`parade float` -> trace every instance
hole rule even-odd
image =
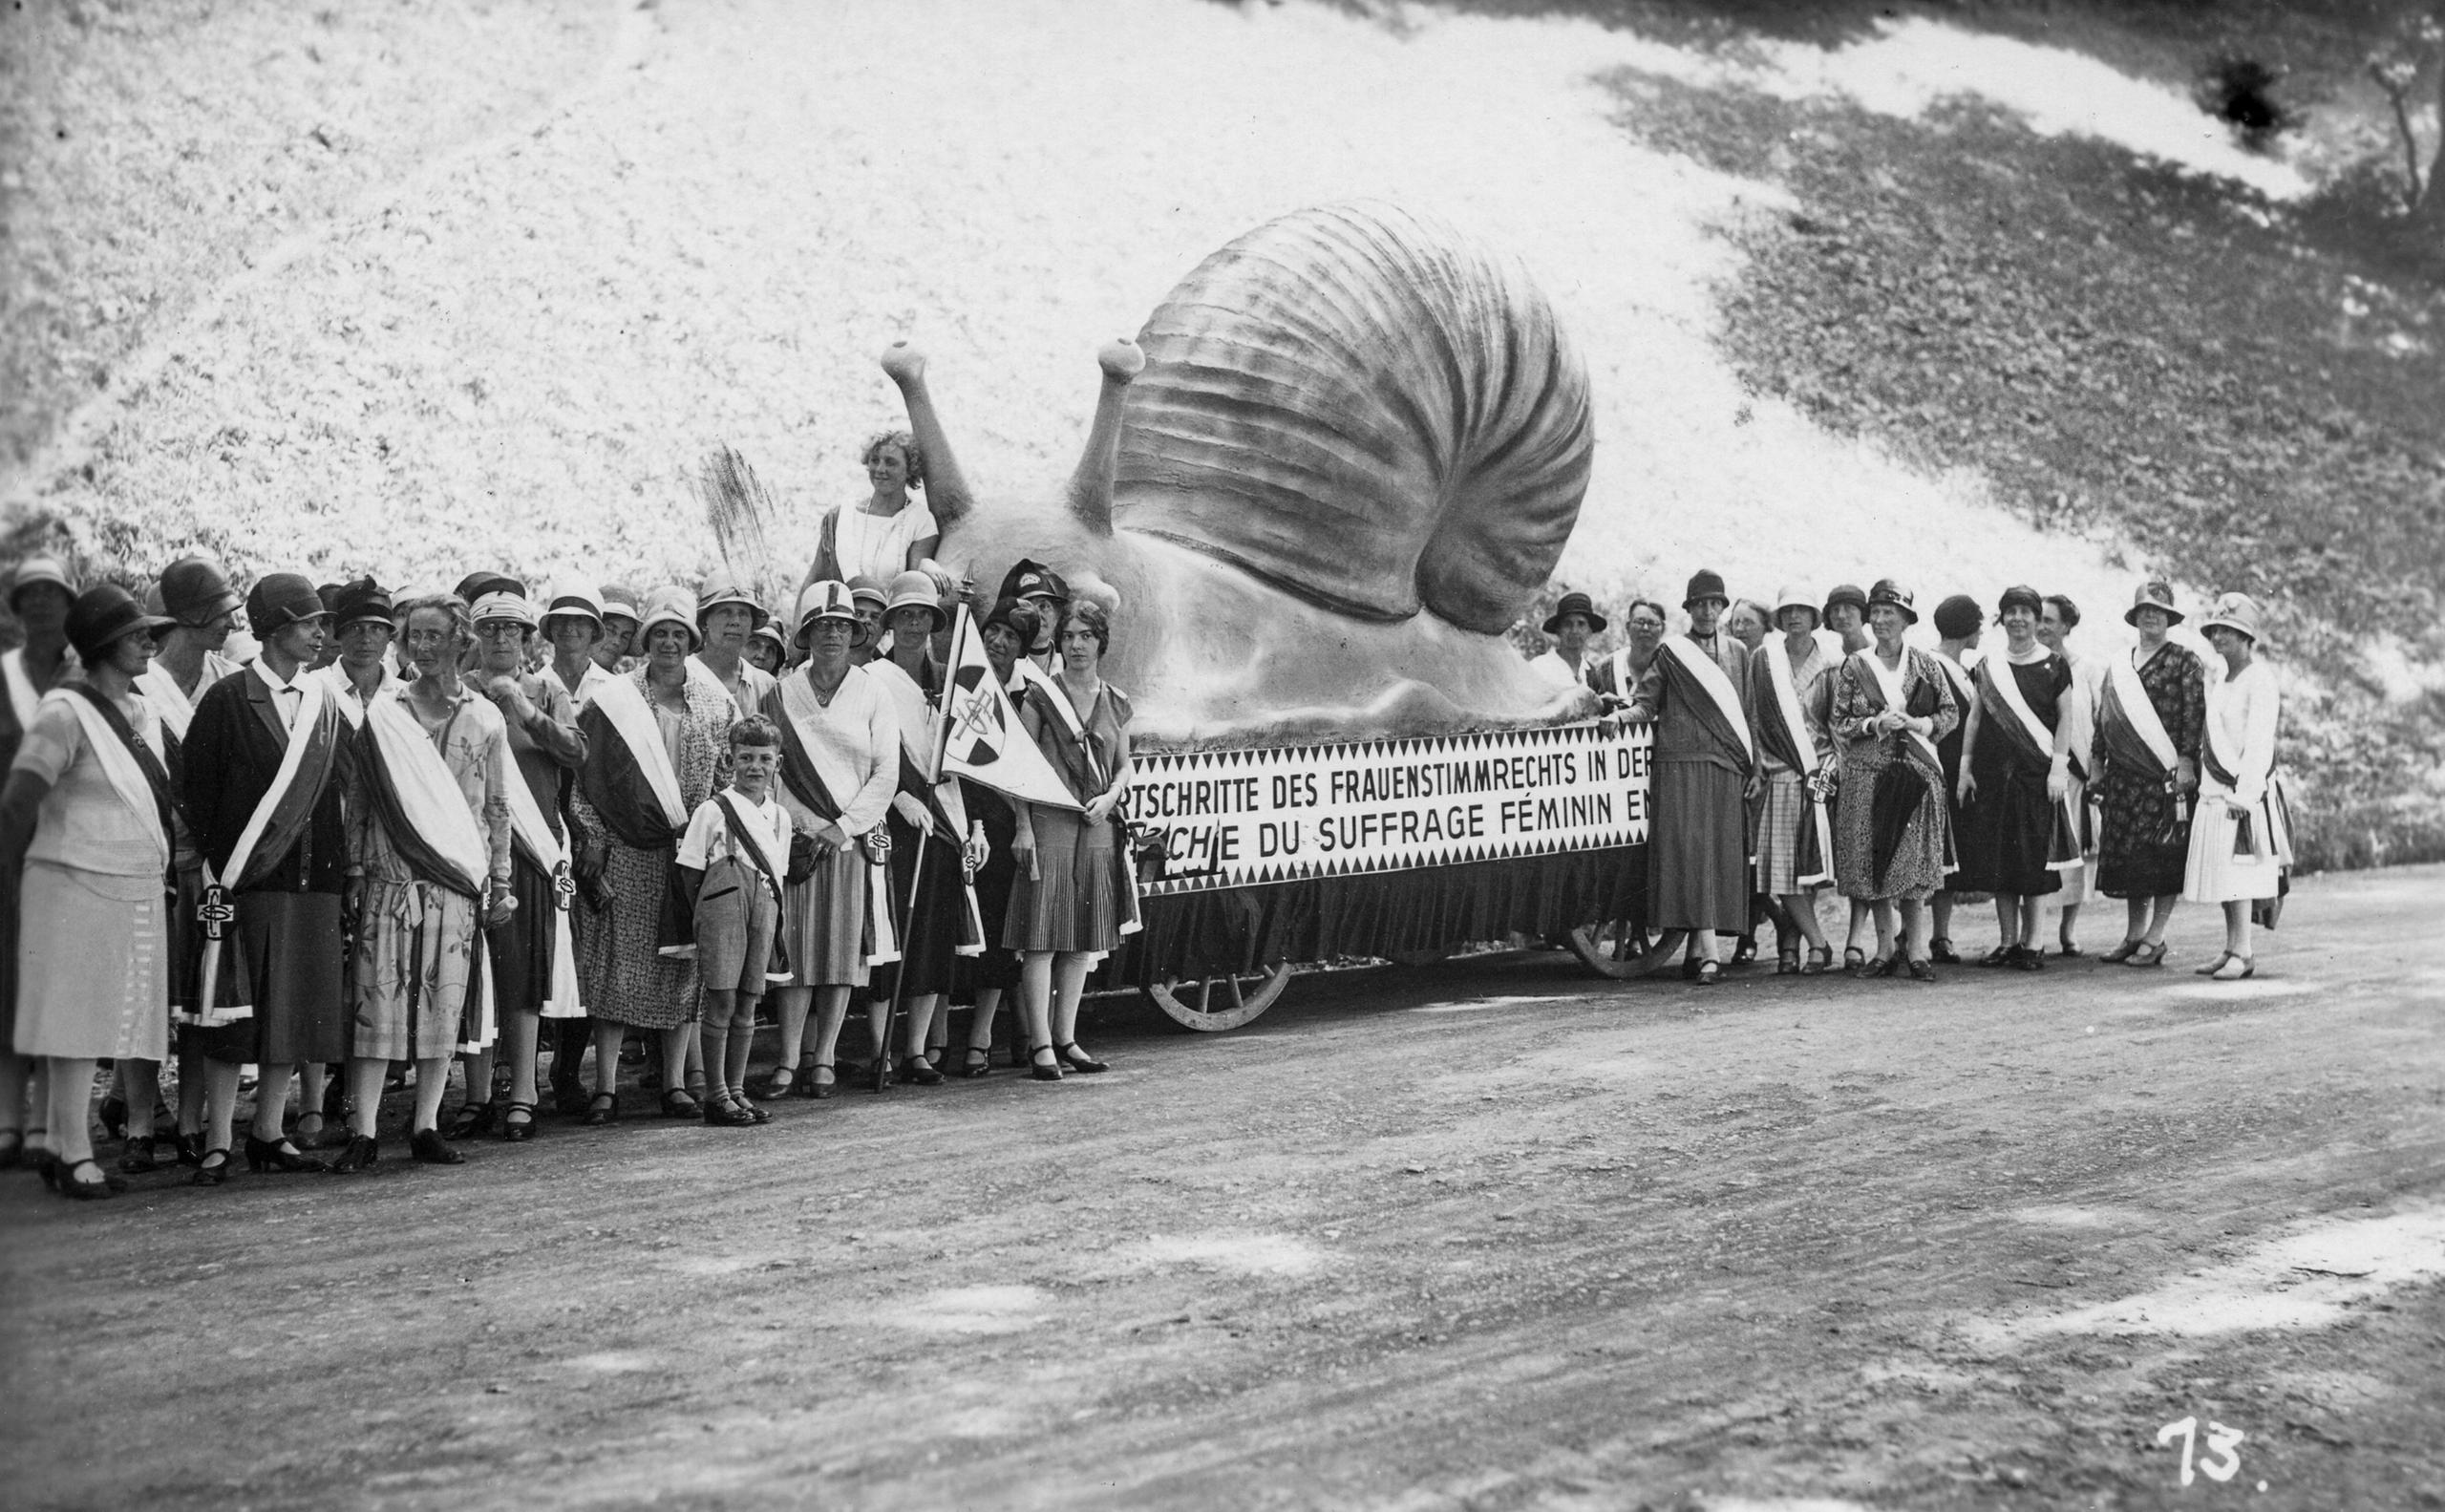
[[[1504,636],[1551,573],[1580,512],[1593,449],[1586,373],[1549,305],[1519,260],[1402,207],[1365,202],[1304,210],[1263,225],[1207,258],[1165,298],[1138,334],[1101,351],[1102,388],[1081,461],[1058,498],[1028,502],[980,500],[962,472],[918,349],[903,344],[883,356],[926,462],[928,502],[943,531],[935,560],[953,575],[990,586],[1023,556],[1046,563],[1116,612],[1105,674],[1134,698],[1134,770],[1123,810],[1138,862],[1143,927],[1104,969],[1107,984],[1139,986],[1175,1020],[1201,1031],[1238,1028],[1270,1007],[1302,963],[1433,957],[1460,944],[1518,937],[1566,942],[1595,969],[1620,974],[1645,870],[1648,735],[1601,726],[1592,694],[1542,681]]]

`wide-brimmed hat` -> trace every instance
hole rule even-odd
[[[126,589],[106,582],[74,597],[64,626],[70,643],[82,662],[91,667],[103,659],[114,644],[130,635],[144,632],[159,633],[177,623],[166,616],[148,615]]]
[[[77,592],[64,566],[57,559],[46,555],[29,556],[19,562],[11,572],[8,587],[7,602],[12,613],[22,593],[35,585],[48,583],[59,587],[74,601]]]
[[[353,624],[371,620],[395,628],[394,607],[392,596],[377,586],[371,575],[340,586],[332,599],[333,628],[343,629]]]
[[[890,595],[884,584],[870,576],[860,573],[848,579],[843,586],[853,604],[870,602],[880,608],[888,605]]]
[[[2026,585],[2015,585],[2006,588],[1999,597],[1996,610],[1999,620],[2003,613],[2016,604],[2027,607],[2033,615],[2043,615],[2045,602],[2036,589]]]
[[[1729,596],[1723,578],[1712,569],[1700,569],[1690,579],[1682,607],[1686,609],[1700,602],[1711,599],[1729,604]]]
[[[2126,624],[2137,626],[2138,612],[2144,608],[2155,608],[2163,613],[2169,625],[2181,623],[2186,616],[2175,607],[2173,591],[2169,584],[2159,581],[2149,581],[2141,585],[2135,593],[2133,604],[2125,615]]]
[[[1814,622],[1821,625],[1823,616],[1818,601],[1811,590],[1802,585],[1791,584],[1779,588],[1775,598],[1772,612],[1777,623],[1783,610],[1792,607],[1800,607],[1809,611]]]
[[[695,620],[695,595],[682,586],[669,585],[651,589],[647,593],[637,633],[637,644],[641,649],[648,644],[651,629],[660,624],[669,623],[681,626],[687,631],[691,652],[701,649],[703,637]]]
[[[502,590],[495,590],[484,594],[473,603],[471,609],[471,624],[480,624],[490,621],[506,621],[519,624],[530,629],[536,628],[540,623],[533,607],[522,594]]]
[[[852,646],[863,644],[865,626],[848,585],[836,580],[824,580],[808,585],[799,596],[796,608],[796,639],[804,642],[814,622],[824,619],[838,619],[849,623],[853,628]]]
[[[1591,632],[1603,632],[1607,627],[1607,620],[1595,610],[1591,598],[1587,593],[1574,591],[1565,593],[1560,599],[1553,613],[1543,624],[1542,632],[1547,635],[1558,634],[1561,622],[1564,617],[1575,614],[1580,615],[1587,621]]]
[[[1937,633],[1947,640],[1965,640],[1979,631],[1984,622],[1983,612],[1975,600],[1968,595],[1957,593],[1946,597],[1936,607],[1933,618]]]
[[[158,584],[162,612],[190,627],[203,627],[223,614],[239,610],[243,603],[217,564],[201,556],[176,560],[162,570]]]
[[[737,605],[750,610],[752,617],[751,631],[765,623],[769,615],[764,607],[727,572],[718,572],[705,580],[698,592],[696,603],[696,619],[700,627],[712,609],[725,605]]]
[[[1914,595],[1895,579],[1879,579],[1871,587],[1867,596],[1870,608],[1882,605],[1891,606],[1903,614],[1908,623],[1916,624],[1920,618],[1914,607]]]
[[[892,581],[890,597],[885,607],[886,621],[904,607],[925,607],[932,612],[934,628],[939,629],[948,622],[940,603],[940,590],[932,578],[924,571],[912,569],[898,574]]]
[[[1854,607],[1864,616],[1867,607],[1866,593],[1856,585],[1840,584],[1829,592],[1820,609],[1820,622],[1830,619],[1833,609],[1839,605],[1848,604]]]
[[[250,630],[260,639],[292,624],[328,614],[311,583],[300,573],[275,572],[259,579],[247,594],[244,606]]]
[[[2245,635],[2255,643],[2261,639],[2261,609],[2249,595],[2239,592],[2226,592],[2217,598],[2211,610],[2199,628],[2201,634],[2220,627],[2230,628]]]

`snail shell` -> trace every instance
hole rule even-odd
[[[1359,618],[1397,622],[1426,609],[1462,628],[1499,634],[1549,576],[1574,522],[1590,470],[1592,440],[1586,373],[1522,264],[1437,221],[1394,205],[1366,202],[1305,209],[1265,224],[1206,258],[1159,305],[1137,338],[1147,365],[1127,390],[1111,522],[1222,558],[1299,597]]]

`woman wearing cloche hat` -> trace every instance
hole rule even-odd
[[[2095,781],[2101,815],[2096,882],[2101,893],[2127,901],[2126,937],[2100,959],[2139,968],[2158,967],[2165,956],[2164,935],[2182,887],[2189,847],[2191,798],[2199,786],[2199,756],[2205,729],[2205,669],[2199,655],[2168,639],[2167,630],[2182,619],[2169,584],[2152,581],[2141,585],[2124,619],[2140,633],[2137,647],[2108,658],[2094,720],[2099,769]]]
[[[1842,801],[1837,816],[1838,874],[1846,896],[1869,906],[1876,924],[1877,952],[1856,974],[1889,977],[1905,969],[1914,981],[1935,980],[1929,901],[1944,884],[1952,848],[1940,744],[1960,718],[1951,685],[1933,654],[1904,644],[1904,630],[1918,620],[1913,594],[1893,579],[1881,579],[1867,594],[1872,644],[1844,659],[1836,683],[1832,724],[1840,743]]]
[[[2183,893],[2185,900],[2222,904],[2227,927],[2223,953],[2198,972],[2224,982],[2253,976],[2252,927],[2258,914],[2271,926],[2292,858],[2287,803],[2275,760],[2281,701],[2273,671],[2254,656],[2262,636],[2260,608],[2248,595],[2232,591],[2221,596],[2200,628],[2223,665],[2212,670],[2206,685],[2199,811],[2192,825]]]
[[[1605,629],[1608,621],[1595,609],[1589,594],[1573,591],[1563,594],[1554,611],[1541,626],[1542,632],[1556,642],[1551,648],[1529,662],[1530,668],[1559,690],[1582,685],[1589,669],[1584,654],[1591,636]]]

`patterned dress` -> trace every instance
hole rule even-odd
[[[631,847],[615,836],[581,789],[571,794],[571,811],[578,827],[608,846],[605,879],[614,896],[600,913],[581,904],[571,916],[582,987],[591,1016],[642,1029],[671,1029],[695,1019],[700,977],[695,961],[660,955],[658,945],[677,840],[652,850]],[[685,715],[663,709],[648,682],[648,667],[625,673],[653,709],[679,788],[682,805],[690,814],[730,779],[728,735],[737,709],[729,692],[708,674],[690,675],[685,686]]]
[[[1940,787],[1941,768],[1926,761],[1907,736],[1869,733],[1865,722],[1887,708],[1874,673],[1861,667],[1854,654],[1833,675],[1832,727],[1839,747],[1841,802],[1835,811],[1836,873],[1843,895],[1860,900],[1924,900],[1944,887],[1951,848],[1949,807]],[[1875,864],[1873,800],[1878,778],[1897,762],[1908,762],[1927,783],[1886,867],[1880,873]],[[1900,679],[1906,713],[1915,717],[1932,717],[1938,743],[1962,721],[1951,682],[1929,652],[1906,648]],[[1876,655],[1873,647],[1860,655]]]
[[[2098,888],[2104,895],[2122,899],[2170,896],[2181,892],[2189,845],[2189,822],[2179,815],[2177,798],[2130,763],[2114,762],[2102,729],[2098,746],[2104,771],[2096,783],[2103,816],[2098,862]],[[2197,764],[2205,726],[2205,668],[2197,653],[2168,641],[2137,671],[2138,679],[2179,756]]]

